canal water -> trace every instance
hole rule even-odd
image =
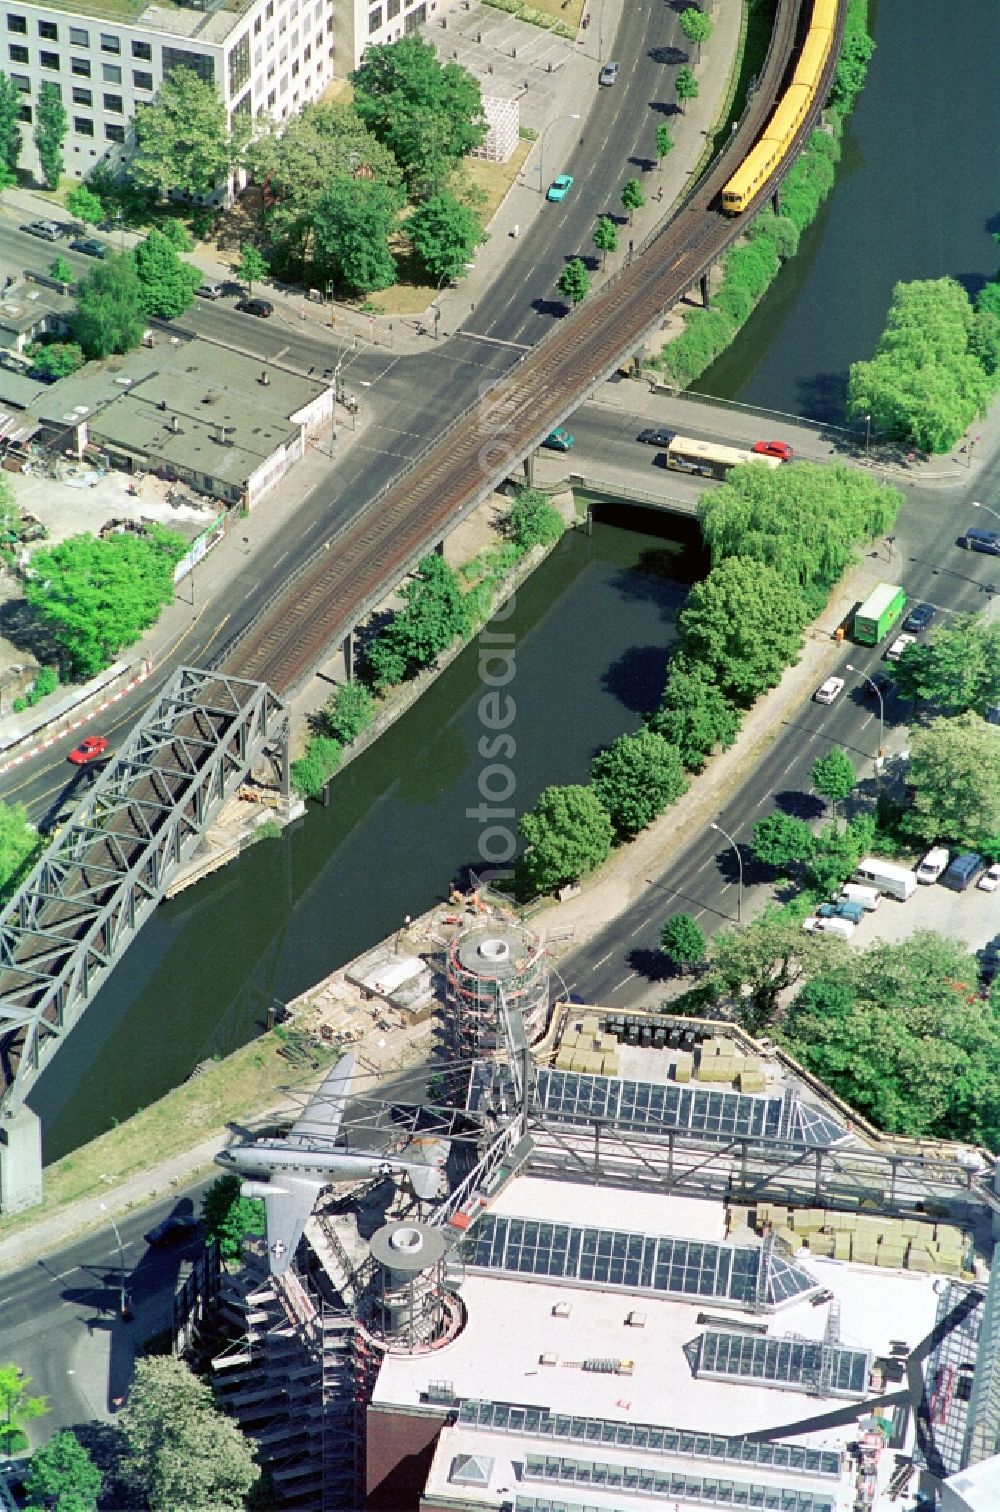
[[[995,153],[998,119],[996,60],[1000,55],[1000,7],[995,0],[968,0],[947,12],[937,0],[879,0],[871,5],[869,24],[876,43],[866,86],[846,127],[836,185],[813,226],[804,234],[797,257],[787,264],[732,346],[694,386],[699,392],[842,424],[850,363],[871,357],[883,327],[895,282],[954,276],[973,296],[998,267]]]
[[[488,792],[512,794],[494,805],[525,813],[545,786],[586,780],[595,750],[639,724],[641,713],[658,702],[675,618],[691,581],[705,571],[693,523],[660,521],[676,538],[646,533],[656,516],[635,510],[628,530],[597,522],[590,538],[582,529],[569,532],[517,595],[513,611],[465,651],[394,727],[332,782],[330,808],[310,805],[306,819],[278,840],[261,842],[240,859],[159,908],[40,1081],[31,1104],[43,1119],[47,1164],[178,1085],[200,1061],[243,1044],[261,1029],[270,1003],[287,1001],[447,894],[452,881],[483,865],[479,846],[484,828],[480,779],[491,760],[480,753],[480,740],[498,738],[482,723],[480,652],[487,644],[513,650],[513,675],[503,690],[514,701],[513,754],[504,746],[484,781]],[[495,660],[483,670],[498,682],[507,670]]]

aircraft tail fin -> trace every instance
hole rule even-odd
[[[414,1140],[407,1150],[407,1174],[415,1195],[422,1200],[431,1200],[445,1194],[448,1188],[445,1167],[450,1150],[449,1141],[441,1139],[426,1138]]]

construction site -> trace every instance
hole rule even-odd
[[[370,1177],[322,1187],[291,1258],[272,1231],[269,1187],[267,1237],[247,1242],[243,1266],[220,1275],[210,1306],[213,1383],[219,1400],[256,1442],[281,1507],[307,1512],[362,1508],[432,1512],[630,1512],[659,1503],[799,1512],[868,1512],[932,1495],[955,1512],[1000,1506],[1000,1283],[991,1266],[999,1202],[994,1157],[967,1147],[884,1138],[768,1041],[755,1041],[731,1025],[657,1013],[622,1014],[560,1000],[545,942],[497,903],[474,896],[417,922],[297,1006],[301,1016],[344,1013],[353,994],[376,1014],[425,1025],[426,1064],[385,1078],[350,1056],[350,1091],[334,1095],[329,1077],[286,1137],[295,1159],[368,1158]],[[441,1169],[432,1194],[400,1172],[408,1153],[430,1146]]]

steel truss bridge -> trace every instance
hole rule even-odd
[[[208,827],[257,762],[266,756],[276,768],[287,798],[288,717],[282,702],[264,685],[232,676],[185,667],[174,673],[53,843],[0,914],[0,1107],[7,1116],[21,1108],[33,1084],[162,898],[168,884],[191,857]]]

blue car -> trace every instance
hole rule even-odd
[[[568,452],[574,444],[575,437],[563,427],[557,427],[541,444],[546,448],[561,452]]]
[[[822,904],[816,911],[819,918],[844,918],[856,925],[860,924],[864,916],[864,909],[862,903],[847,899]]]
[[[563,201],[575,182],[572,176],[563,174],[556,177],[548,189],[546,196],[547,200],[554,202],[559,202]]]

